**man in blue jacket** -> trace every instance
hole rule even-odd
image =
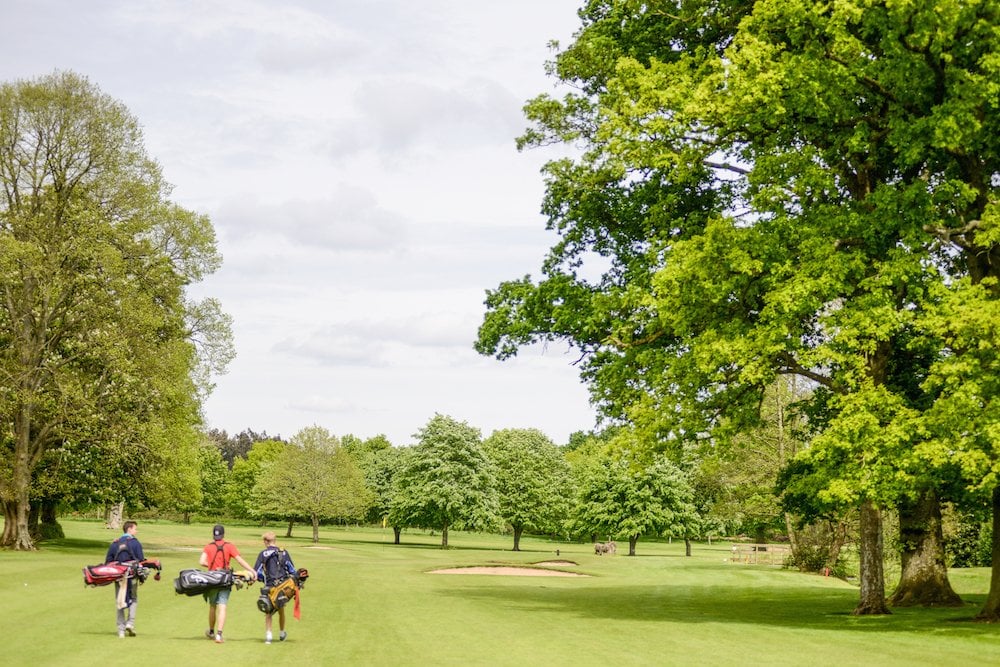
[[[265,590],[275,586],[296,573],[294,566],[288,552],[281,549],[276,545],[276,536],[274,532],[269,531],[263,534],[264,548],[258,555],[255,566],[259,581],[263,583]],[[288,637],[285,628],[285,617],[284,600],[278,605],[280,635],[278,640],[283,641]],[[272,641],[272,619],[274,611],[273,610],[265,615],[265,643],[269,645]]]
[[[129,576],[122,581],[115,581],[116,609],[116,618],[119,638],[135,636],[135,621],[137,609],[137,599],[138,577]],[[137,525],[136,521],[126,521],[123,526],[123,535],[112,542],[109,547],[106,555],[105,562],[127,563],[145,560],[142,545],[136,537]]]

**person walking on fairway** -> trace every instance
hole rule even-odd
[[[276,537],[274,532],[268,531],[263,534],[264,548],[259,554],[255,563],[255,569],[258,579],[265,588],[272,588],[278,585],[289,577],[297,574],[289,553],[276,545]],[[283,641],[288,637],[285,628],[285,600],[283,599],[277,609],[279,617],[279,641]],[[265,615],[265,644],[272,644],[272,624],[274,609]]]
[[[135,629],[135,622],[137,610],[137,591],[139,582],[137,577],[130,576],[122,581],[115,581],[116,617],[119,638],[136,636]],[[110,543],[105,559],[105,563],[125,563],[145,560],[142,545],[136,537],[137,525],[136,521],[126,521],[123,525],[123,534]]]
[[[225,529],[220,523],[213,527],[213,541],[206,546],[200,556],[200,564],[211,571],[229,568],[230,559],[235,559],[241,565],[250,572],[252,578],[256,581],[256,572],[241,556],[236,546],[230,542],[224,541]],[[231,591],[231,586],[226,588],[214,589],[205,594],[205,598],[209,605],[209,628],[206,632],[206,636],[218,643],[223,643],[223,629],[225,624],[227,604]]]

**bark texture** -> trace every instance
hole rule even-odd
[[[950,585],[946,567],[940,502],[934,490],[925,490],[915,501],[902,503],[899,507],[900,539],[902,544],[900,581],[889,600],[890,605],[899,607],[914,606],[962,606],[962,600]]]
[[[891,613],[886,603],[885,597],[882,524],[880,510],[869,500],[865,500],[860,509],[860,598],[857,606],[852,613],[856,615],[885,615]]]
[[[992,526],[993,530],[992,545],[991,577],[990,588],[984,607],[977,616],[978,620],[990,622],[1000,622],[1000,487],[993,489],[992,498]]]

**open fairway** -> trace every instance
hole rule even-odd
[[[136,638],[117,638],[112,587],[88,588],[82,584],[81,567],[100,562],[113,535],[98,522],[62,520],[68,538],[44,544],[40,553],[0,552],[0,591],[7,606],[6,665],[243,665],[265,661],[272,665],[721,665],[756,663],[763,665],[960,665],[1000,663],[1000,627],[970,622],[986,595],[988,570],[953,570],[951,580],[968,604],[958,609],[900,609],[888,617],[856,618],[849,615],[857,600],[857,588],[841,581],[772,567],[728,564],[729,543],[696,544],[692,558],[683,557],[683,544],[639,542],[638,556],[594,556],[592,546],[524,538],[521,552],[511,552],[509,538],[452,531],[449,550],[438,548],[439,537],[419,531],[404,532],[402,545],[392,545],[392,530],[323,527],[319,544],[311,544],[308,527],[296,527],[297,537],[278,541],[311,576],[303,592],[301,621],[288,617],[289,640],[263,645],[263,615],[254,606],[260,587],[232,591],[223,646],[205,639],[207,606],[200,598],[175,595],[172,582],[180,569],[196,567],[199,549],[210,540],[211,526],[141,521],[139,535],[148,557],[159,558],[164,566],[162,581],[148,580],[140,589]],[[589,577],[504,576],[428,574],[434,569],[476,566],[529,565],[558,559],[578,563],[551,567]],[[260,527],[229,525],[226,534],[251,564],[260,548]]]

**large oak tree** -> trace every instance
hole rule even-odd
[[[549,164],[544,209],[560,238],[542,265],[543,279],[510,281],[490,293],[477,349],[505,358],[533,341],[561,339],[576,343],[584,353],[583,374],[606,415],[657,430],[664,443],[754,424],[763,392],[778,374],[796,374],[817,384],[808,406],[813,437],[804,456],[825,481],[826,501],[860,509],[862,562],[859,614],[886,613],[880,515],[888,506],[922,507],[926,498],[995,486],[996,462],[990,439],[964,437],[946,417],[944,402],[967,413],[975,406],[991,405],[995,394],[980,372],[996,345],[989,328],[970,344],[968,328],[951,326],[940,313],[971,300],[988,313],[996,291],[997,87],[1000,47],[996,1],[883,4],[798,1],[649,3],[626,0],[592,0],[581,9],[582,28],[553,64],[553,73],[577,89],[559,101],[543,95],[526,107],[534,126],[522,139],[524,146],[558,142],[583,147],[578,157]],[[904,569],[904,575],[933,572],[916,584],[949,594],[935,548],[912,552],[922,567]],[[917,537],[929,548],[939,541],[925,531]],[[986,428],[993,412],[980,410],[976,420]],[[960,467],[942,454],[962,451]]]

